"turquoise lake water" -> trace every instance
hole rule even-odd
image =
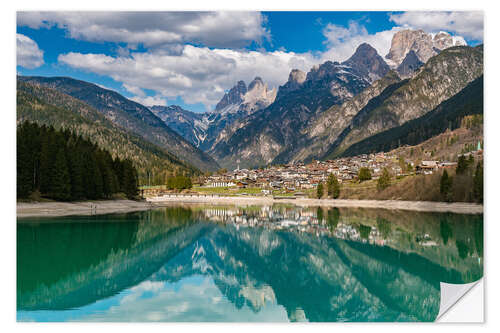
[[[275,321],[433,321],[439,312],[440,282],[467,283],[478,280],[483,274],[483,215],[466,215],[374,209],[330,208],[302,208],[290,205],[240,207],[224,206],[175,206],[142,212],[84,217],[37,218],[17,219],[17,321],[249,321],[254,322]]]

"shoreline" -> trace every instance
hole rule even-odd
[[[99,215],[103,214],[120,213],[124,213],[151,209],[152,205],[146,201],[120,200],[98,200],[94,201],[70,202],[17,202],[16,207],[17,218],[42,217],[49,217],[70,216],[74,215],[83,216]],[[90,208],[95,206],[95,209]]]
[[[300,198],[281,198],[249,196],[242,197],[186,195],[182,196],[172,195],[148,198],[145,201],[119,200],[111,200],[76,202],[51,202],[31,203],[17,202],[17,218],[70,216],[75,215],[85,216],[118,213],[123,213],[146,210],[168,206],[175,204],[200,204],[223,205],[269,205],[282,203],[293,204],[300,207],[317,206],[329,207],[366,208],[419,211],[424,212],[446,212],[462,214],[483,214],[483,205],[472,203],[453,202],[455,203],[423,201],[379,200],[322,199]],[[92,205],[96,209],[91,209]]]
[[[395,210],[405,210],[427,212],[448,212],[462,214],[483,214],[483,205],[474,203],[456,202],[449,203],[443,202],[421,201],[385,200],[367,200],[345,199],[336,199],[284,198],[276,199],[269,196],[264,197],[250,196],[241,197],[217,196],[168,196],[148,198],[146,200],[156,205],[176,203],[196,203],[232,205],[269,205],[283,203],[292,204],[302,207],[314,206],[356,208],[371,208]]]

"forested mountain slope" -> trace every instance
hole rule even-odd
[[[483,76],[481,76],[469,84],[460,92],[442,103],[434,109],[423,116],[412,120],[401,125],[379,133],[363,140],[351,146],[343,152],[343,156],[350,156],[373,152],[386,151],[396,148],[402,145],[416,145],[432,137],[444,132],[448,129],[453,130],[461,126],[463,117],[471,115],[483,115]]]
[[[196,168],[182,161],[165,150],[145,140],[138,135],[125,130],[115,125],[92,107],[81,101],[58,91],[41,85],[18,81],[17,86],[17,122],[30,121],[43,125],[53,126],[57,129],[67,129],[90,140],[102,148],[110,152],[113,156],[131,160],[138,169],[140,179],[146,177],[146,171],[154,172],[158,175],[162,172],[195,174],[199,172]]]
[[[290,147],[282,154],[275,159],[276,162],[286,161],[286,156],[292,156],[291,162],[305,161],[306,162],[324,155],[327,153],[328,149],[337,139],[342,132],[350,123],[354,116],[361,110],[367,106],[371,100],[380,95],[386,89],[393,90],[403,84],[395,71],[390,71],[382,78],[376,81],[370,86],[352,98],[340,105],[335,105],[323,112],[319,114],[310,121],[310,125],[302,131],[297,145]]]
[[[483,74],[483,51],[482,46],[474,47],[458,46],[444,50],[439,54],[429,59],[427,63],[420,68],[417,74],[403,85],[388,95],[384,97],[379,106],[367,112],[359,112],[352,120],[350,125],[345,128],[339,139],[333,145],[329,147],[328,154],[322,158],[340,156],[348,147],[362,140],[385,130],[402,125],[406,122],[424,115],[432,110],[442,102],[457,94],[471,82]]]
[[[59,91],[82,101],[91,106],[102,114],[115,125],[142,137],[146,140],[164,149],[178,158],[202,170],[216,170],[219,166],[212,158],[186,141],[181,136],[171,129],[160,119],[156,116],[146,107],[133,101],[129,100],[116,92],[102,88],[94,84],[66,77],[35,77],[19,76],[18,80],[32,83],[36,83]]]

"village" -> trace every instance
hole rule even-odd
[[[333,174],[340,183],[353,182],[358,181],[358,175],[361,168],[369,168],[372,179],[376,180],[380,177],[384,169],[388,170],[392,177],[402,177],[415,174],[431,174],[442,168],[454,168],[458,164],[454,162],[433,160],[421,161],[417,164],[413,161],[404,160],[393,154],[380,152],[375,154],[366,154],[323,161],[314,161],[308,164],[300,163],[272,166],[261,169],[239,169],[214,174],[200,179],[200,186],[214,188],[222,187],[247,188],[260,188],[263,194],[269,194],[273,190],[281,190],[292,192],[314,189],[321,182],[326,182],[329,175]]]
[[[326,186],[331,175],[336,178],[341,187],[341,199],[372,199],[378,192],[378,181],[386,169],[389,175],[388,180],[384,180],[388,187],[420,175],[425,176],[436,174],[442,174],[444,170],[448,170],[448,174],[454,175],[460,157],[464,158],[468,161],[474,161],[482,163],[483,157],[482,141],[476,143],[468,143],[459,154],[433,154],[433,150],[422,150],[422,155],[412,154],[415,148],[410,146],[403,146],[393,151],[365,154],[322,161],[314,160],[308,163],[297,162],[293,163],[269,166],[255,169],[237,168],[231,171],[223,169],[213,173],[207,173],[191,178],[190,186],[178,189],[163,185],[141,186],[141,196],[146,198],[167,195],[178,195],[225,196],[230,197],[237,196],[270,197],[274,199],[318,198],[318,184]],[[437,183],[429,183],[427,189],[419,189],[424,192],[439,185],[439,179]],[[380,198],[401,197],[401,192]],[[435,197],[425,197],[421,200],[436,201]],[[416,194],[408,194],[408,200],[413,200]],[[361,178],[360,171],[364,171]],[[442,157],[446,155],[449,159]]]

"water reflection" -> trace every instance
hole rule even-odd
[[[128,321],[433,321],[439,310],[439,282],[468,283],[482,277],[483,234],[482,215],[461,215],[366,209],[326,208],[300,208],[289,205],[267,206],[232,207],[212,206],[173,207],[129,214],[44,220],[24,219],[19,221],[17,237],[17,298],[18,320],[61,321],[71,320]]]

